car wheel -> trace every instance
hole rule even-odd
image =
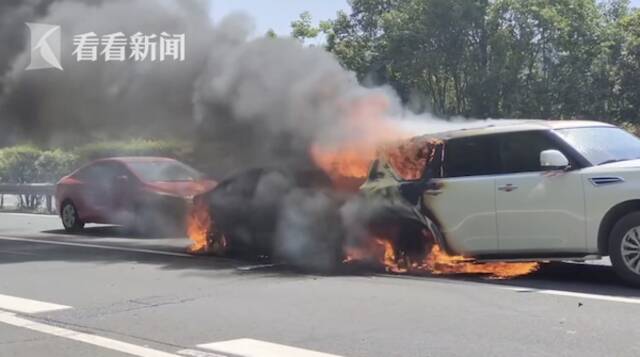
[[[61,210],[61,216],[62,222],[64,227],[67,232],[77,232],[83,229],[85,224],[80,220],[77,209],[72,202],[67,201],[62,204]]]
[[[634,285],[640,286],[640,212],[635,212],[625,216],[616,223],[611,233],[609,241],[609,253],[614,269],[619,276],[627,282]]]

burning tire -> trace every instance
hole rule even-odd
[[[625,216],[617,222],[612,231],[609,240],[609,252],[613,267],[618,275],[627,282],[633,285],[640,286],[640,212],[634,212]]]
[[[387,266],[392,263],[396,265],[399,270],[410,270],[412,265],[422,263],[435,244],[432,234],[420,223],[416,221],[405,219],[394,219],[388,218],[385,220],[377,221],[371,228],[371,234],[379,239],[385,241],[386,250],[385,252],[386,258],[384,262]],[[388,261],[392,255],[394,262]]]

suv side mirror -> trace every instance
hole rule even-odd
[[[545,150],[540,153],[540,162],[542,169],[546,171],[557,170],[566,170],[569,166],[569,161],[565,155],[561,152],[557,150]]]

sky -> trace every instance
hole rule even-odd
[[[305,11],[309,11],[312,15],[315,23],[317,23],[321,20],[334,19],[337,11],[344,10],[348,12],[349,6],[346,0],[210,0],[212,4],[212,17],[215,21],[220,19],[226,15],[235,11],[243,11],[251,15],[256,20],[256,35],[260,35],[266,33],[269,29],[273,29],[278,35],[288,35],[290,32],[290,23],[298,18],[299,14]],[[640,0],[630,0],[633,7],[640,7]]]
[[[336,12],[340,10],[348,11],[349,7],[346,0],[211,0],[211,16],[216,22],[226,15],[235,11],[243,11],[251,15],[256,20],[256,34],[260,35],[266,33],[269,29],[273,29],[278,35],[287,35],[291,33],[290,23],[299,17],[302,12],[309,11],[313,17],[314,23],[324,20],[335,18]]]

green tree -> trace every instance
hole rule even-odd
[[[299,40],[304,43],[306,40],[313,39],[317,38],[321,31],[319,27],[314,26],[312,22],[312,18],[311,14],[307,11],[300,14],[299,18],[291,23],[292,33],[291,31],[291,36]]]
[[[265,34],[265,37],[274,39],[275,38],[279,37],[278,36],[274,30],[270,28]]]
[[[504,51],[493,53],[492,59],[500,65],[495,68],[502,87],[500,91],[504,102],[500,104],[504,112],[513,113],[517,116],[540,117],[571,117],[589,115],[592,111],[594,103],[592,93],[594,79],[592,73],[594,62],[601,53],[601,17],[594,0],[498,0],[493,5],[490,21],[496,41],[500,41]],[[502,67],[507,71],[499,71]]]
[[[36,182],[38,178],[38,173],[35,164],[42,152],[33,146],[25,145],[24,146],[20,146],[5,148],[0,150],[0,182],[9,183],[15,183],[19,184]]]
[[[357,73],[359,79],[366,84],[391,84],[409,104],[417,98],[426,101],[429,109],[438,114],[478,117],[595,118],[599,119],[632,117],[636,106],[634,97],[638,59],[636,50],[636,24],[628,0],[610,0],[598,3],[593,0],[351,0],[352,14],[341,13],[323,30],[327,35],[327,49],[335,54],[345,67]],[[621,92],[623,87],[629,91],[625,96]]]
[[[384,83],[388,81],[384,52],[385,46],[383,18],[390,12],[396,9],[402,1],[398,0],[350,0],[352,11],[349,15],[343,11],[338,12],[337,18],[325,24],[325,32],[327,36],[327,49],[335,54],[343,65],[356,73],[359,79],[368,83]]]
[[[624,37],[622,45],[620,65],[619,64],[617,80],[618,88],[617,93],[621,101],[619,108],[619,117],[623,120],[636,122],[640,121],[640,12],[634,12],[633,14],[623,17],[620,22]]]
[[[35,162],[34,164],[36,171],[36,181],[47,183],[54,183],[64,176],[70,174],[78,165],[78,158],[74,153],[61,150],[62,149],[54,149],[56,150],[43,151]]]
[[[388,72],[405,99],[415,96],[415,92],[429,99],[433,111],[442,115],[457,114],[483,116],[487,112],[482,99],[484,91],[474,91],[483,87],[486,75],[487,37],[485,26],[486,0],[412,0],[403,2],[395,9],[384,16],[384,29],[383,44],[385,62],[389,64]]]
[[[328,37],[328,49],[337,55],[343,65],[357,73],[360,79],[372,84],[391,83],[405,101],[425,99],[429,108],[439,114],[455,114],[488,113],[483,97],[484,91],[480,90],[486,79],[488,37],[486,27],[486,15],[489,0],[355,0],[351,2],[353,10],[350,16],[341,12],[332,23],[333,28]]]
[[[0,150],[0,182],[18,184],[38,182],[38,172],[34,164],[41,155],[41,151],[34,146],[21,146],[6,148]],[[27,195],[19,197],[19,206],[22,208],[36,208],[39,203],[39,197]]]

